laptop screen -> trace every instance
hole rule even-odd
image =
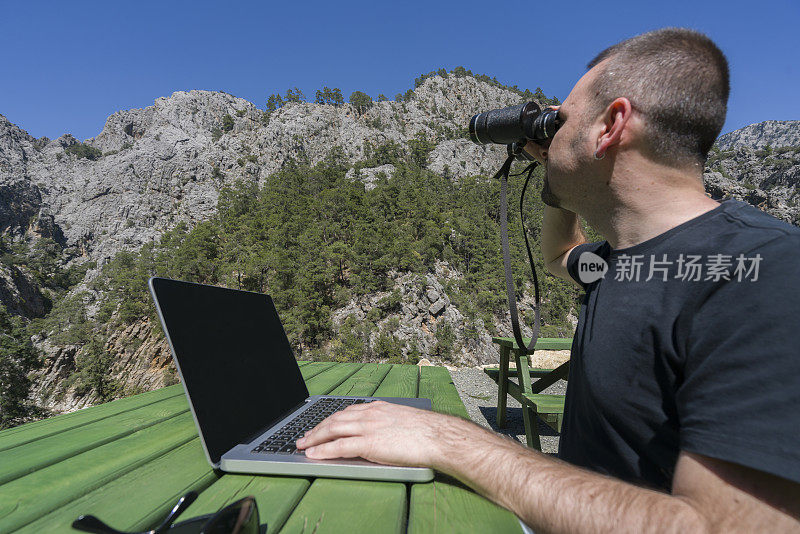
[[[288,410],[302,403],[308,396],[308,392],[271,298],[266,295],[153,277],[149,283],[176,360],[205,445],[213,464],[218,463],[222,455],[237,444],[256,437],[259,432],[286,415]]]

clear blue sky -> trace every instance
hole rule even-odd
[[[117,110],[150,106],[155,98],[190,89],[222,90],[249,100],[263,109],[267,95],[297,86],[310,98],[324,85],[341,88],[346,99],[353,90],[361,90],[375,97],[381,92],[391,98],[413,86],[414,77],[441,67],[449,69],[459,65],[523,88],[543,87],[544,93],[564,99],[590,59],[603,48],[630,36],[664,26],[686,26],[705,32],[725,51],[731,65],[732,90],[725,132],[768,119],[800,120],[800,0],[724,1],[720,0],[524,2],[420,1],[391,2],[237,1],[31,2],[0,0],[0,112],[34,136],[55,138],[68,132],[83,140],[99,133],[107,116]]]

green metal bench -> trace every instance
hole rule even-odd
[[[541,445],[536,421],[538,417],[555,430],[560,433],[563,419],[564,403],[564,395],[548,395],[540,392],[559,380],[567,378],[569,370],[569,361],[552,370],[529,367],[529,356],[522,353],[513,338],[494,337],[492,341],[500,346],[500,366],[487,368],[484,372],[498,384],[497,423],[500,428],[505,428],[506,422],[507,395],[510,395],[522,405],[527,446],[541,451]],[[535,350],[570,350],[572,342],[572,338],[538,338]],[[508,369],[511,352],[515,357],[516,369]],[[518,378],[518,384],[509,379],[513,376]],[[533,384],[531,378],[537,379]],[[531,340],[523,340],[527,343]]]

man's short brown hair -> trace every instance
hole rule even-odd
[[[646,138],[651,158],[671,164],[704,162],[725,121],[729,91],[729,73],[726,57],[707,36],[693,30],[677,28],[666,28],[636,36],[606,49],[588,64],[589,69],[606,60],[602,71],[593,84],[597,113],[602,112],[615,98],[624,97],[629,99],[634,110],[644,115],[646,124]]]

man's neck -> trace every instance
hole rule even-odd
[[[701,176],[694,169],[680,171],[651,164],[647,169],[631,172],[616,173],[608,182],[604,191],[600,196],[604,201],[595,204],[582,213],[588,222],[606,238],[614,249],[628,248],[653,238],[720,205],[705,195]]]

